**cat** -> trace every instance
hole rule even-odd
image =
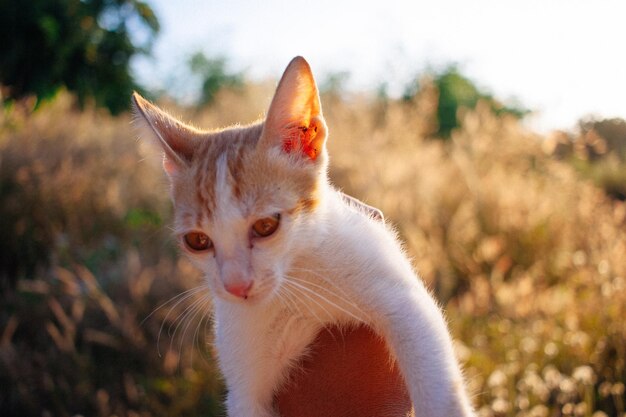
[[[296,57],[289,63],[277,87],[265,119],[254,124],[211,131],[198,130],[174,118],[134,92],[133,99],[136,118],[163,149],[163,168],[169,177],[175,213],[174,228],[181,247],[193,264],[203,271],[214,301],[215,343],[219,365],[228,387],[226,406],[229,417],[276,417],[272,398],[317,334],[328,325],[366,324],[384,339],[393,358],[397,361],[418,416],[474,416],[443,314],[413,269],[391,227],[382,218],[380,212],[340,193],[328,180],[327,129],[312,71],[303,57]]]

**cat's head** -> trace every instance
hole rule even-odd
[[[175,119],[135,93],[133,97],[137,118],[157,140],[163,151],[163,166],[171,182],[171,194],[175,209],[175,233],[183,249],[194,263],[205,272],[209,287],[218,297],[236,302],[252,303],[270,299],[280,286],[285,273],[296,257],[308,253],[315,244],[319,223],[314,220],[326,179],[327,153],[325,147],[327,129],[322,115],[317,88],[309,66],[302,57],[296,57],[289,64],[279,83],[265,120],[257,124],[212,131],[197,130]]]

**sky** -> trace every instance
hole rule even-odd
[[[350,72],[349,87],[355,90],[374,90],[386,81],[391,93],[399,94],[409,81],[428,68],[442,68],[450,63],[458,64],[461,72],[501,100],[516,100],[536,113],[526,121],[530,128],[542,132],[558,129],[572,129],[581,117],[594,114],[601,117],[626,117],[626,1],[536,0],[433,0],[426,2],[415,0],[319,0],[315,1],[285,0],[246,1],[242,0],[151,0],[151,5],[160,19],[162,28],[154,46],[153,58],[137,60],[134,67],[140,81],[153,88],[163,87],[171,76],[179,71],[191,53],[201,49],[209,56],[227,56],[232,70],[244,70],[251,79],[278,79],[292,57],[302,55],[309,61],[319,82],[329,73],[345,71]]]

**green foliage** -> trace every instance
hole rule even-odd
[[[580,132],[575,138],[569,138],[571,142],[569,159],[578,170],[586,177],[591,179],[611,197],[622,200],[626,200],[626,121],[618,118],[598,120],[593,119],[581,120],[579,124]]]
[[[192,73],[201,78],[201,93],[200,104],[211,104],[215,99],[217,93],[224,88],[234,88],[243,87],[244,79],[242,72],[233,73],[228,71],[226,58],[222,57],[212,58],[208,58],[201,52],[195,52],[189,60],[189,66]]]
[[[349,81],[350,77],[350,73],[346,71],[335,71],[327,74],[325,78],[319,83],[319,88],[320,92],[324,95],[324,94],[336,97],[342,95],[346,90],[346,86]]]
[[[128,95],[138,87],[130,73],[129,62],[135,54],[148,52],[152,41],[159,28],[159,23],[151,8],[141,0],[33,0],[21,2],[10,0],[0,0],[0,75],[0,82],[3,86],[2,96],[11,100],[34,94],[39,101],[53,96],[63,86],[76,94],[82,106],[91,97],[98,105],[106,107],[114,114],[128,108]],[[134,33],[146,35],[146,42],[137,42],[130,34]]]
[[[626,200],[626,163],[620,161],[616,158],[605,158],[594,161],[585,160],[572,157],[571,161],[574,167],[584,176],[592,180],[596,185],[604,190],[608,196],[624,201]]]
[[[484,101],[488,103],[490,108],[498,115],[509,114],[521,119],[529,111],[517,105],[509,107],[502,104],[491,95],[481,89],[472,81],[461,73],[456,65],[450,65],[442,71],[429,75],[439,93],[439,98],[437,108],[437,116],[439,129],[437,135],[444,138],[449,138],[452,130],[459,127],[459,109],[474,109],[479,101]],[[404,99],[408,100],[419,93],[419,84],[414,82],[405,87]]]
[[[437,114],[439,123],[440,133],[445,136],[449,136],[450,132],[458,126],[457,111],[460,107],[474,108],[476,104],[482,95],[471,81],[459,73],[457,67],[450,67],[435,77],[435,83],[439,92],[439,101]]]

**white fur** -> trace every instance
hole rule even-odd
[[[262,417],[275,415],[272,406],[273,395],[283,382],[291,366],[305,351],[306,347],[326,323],[342,324],[363,321],[383,336],[398,362],[404,376],[418,416],[470,416],[473,412],[466,394],[461,374],[453,353],[451,339],[440,309],[415,274],[392,231],[385,225],[348,207],[337,192],[327,185],[327,190],[313,222],[322,222],[325,226],[315,245],[294,259],[280,285],[287,288],[291,285],[290,295],[297,293],[293,283],[307,287],[309,291],[300,288],[299,299],[289,301],[301,304],[294,307],[277,295],[267,303],[234,302],[216,297],[216,341],[220,365],[226,379],[229,391],[227,404],[229,417]]]

